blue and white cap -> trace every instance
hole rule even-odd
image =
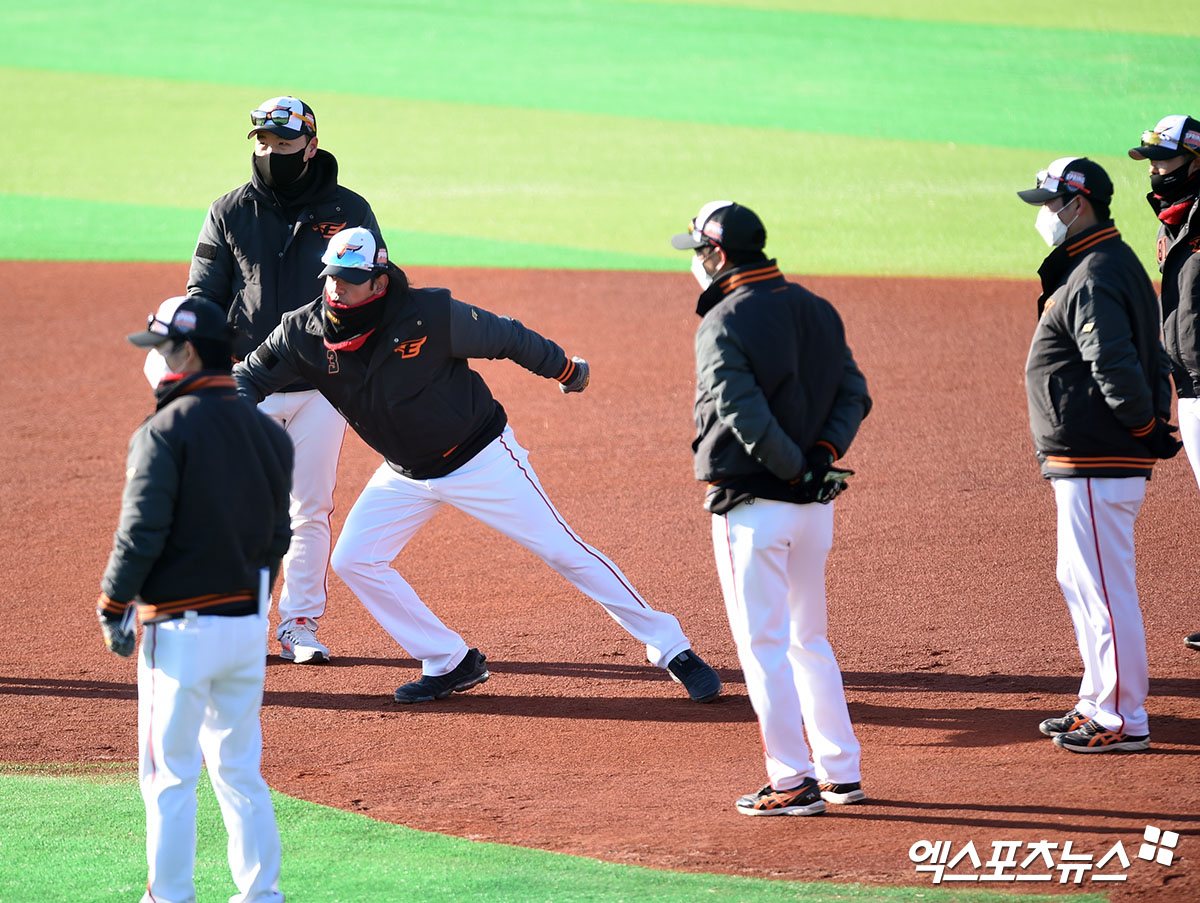
[[[363,284],[374,276],[387,271],[388,265],[388,255],[382,237],[363,226],[341,230],[332,237],[321,259],[325,266],[318,276],[334,276],[354,284]]]

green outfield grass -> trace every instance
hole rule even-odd
[[[428,2],[370,6],[350,30],[345,9],[313,0],[289,4],[288,29],[307,28],[315,38],[306,56],[286,34],[271,40],[264,3],[212,0],[199,16],[171,3],[52,1],[0,9],[0,91],[19,100],[6,114],[7,140],[0,149],[0,259],[188,260],[207,203],[248,177],[247,112],[264,97],[287,90],[304,96],[317,110],[323,144],[340,158],[343,182],[371,199],[400,263],[682,270],[687,263],[665,243],[704,201],[727,196],[756,207],[769,225],[770,251],[795,272],[1028,276],[1043,256],[1031,210],[1013,196],[1059,154],[1090,154],[1109,169],[1117,186],[1116,219],[1149,264],[1155,222],[1144,205],[1145,169],[1123,155],[1142,130],[1167,112],[1188,111],[1200,73],[1200,10],[1161,2],[1126,8],[1112,2],[1049,24],[1031,1],[958,3],[949,22],[931,0],[892,17],[889,3],[560,2],[543,0]]]
[[[661,871],[425,833],[273,794],[284,852],[281,890],[295,903],[380,903],[386,901],[521,903],[692,903],[706,899],[719,903],[910,903],[1030,903],[1064,898],[927,887],[913,889],[807,883]],[[136,898],[145,884],[144,811],[129,765],[91,770],[0,767],[0,903],[42,903],[49,900],[77,903],[118,903]],[[225,862],[225,837],[218,806],[205,777],[199,786],[196,886],[200,903],[216,903],[236,892]],[[1102,903],[1102,894],[1071,895],[1071,903]]]

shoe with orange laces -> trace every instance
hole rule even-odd
[[[1078,753],[1098,753],[1122,751],[1138,751],[1147,750],[1150,746],[1149,735],[1131,735],[1105,729],[1094,720],[1090,720],[1073,731],[1056,735],[1053,742],[1062,749]]]
[[[826,780],[819,782],[820,795],[826,802],[836,804],[850,804],[860,802],[866,799],[865,795],[860,782],[846,783],[837,783]]]
[[[738,799],[736,805],[738,811],[743,814],[753,816],[793,815],[800,816],[817,815],[825,812],[826,806],[815,778],[807,778],[798,787],[786,790],[774,790],[769,783],[755,793],[746,795]]]

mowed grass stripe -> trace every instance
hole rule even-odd
[[[846,901],[889,903],[1031,903],[1062,898],[947,890],[926,885],[913,888],[809,883],[663,871],[425,833],[273,794],[283,849],[282,889],[290,898],[307,903],[371,903],[384,900],[460,903],[465,900],[485,900],[491,903],[583,903],[733,901],[740,903],[840,903]],[[136,898],[145,883],[144,811],[135,781],[127,769],[105,768],[92,775],[0,765],[0,878],[0,902],[39,903],[52,899],[77,903],[116,903]],[[196,879],[199,903],[216,903],[236,892],[228,873],[225,856],[225,835],[218,807],[205,775],[198,786],[198,840]],[[1100,895],[1072,896],[1079,903],[1101,903]]]
[[[903,4],[892,0],[626,0],[635,3],[649,2],[685,6],[712,6],[795,12],[819,12],[847,15],[962,23],[1012,25],[1024,27],[1122,32],[1195,37],[1200,36],[1200,8],[1158,3],[1131,4],[1126,0],[1095,0],[1066,9],[1052,11],[1043,0],[970,0],[951,4],[943,0],[907,0]]]
[[[688,262],[666,242],[706,200],[726,196],[756,208],[769,226],[771,251],[790,272],[913,275],[1029,276],[1040,262],[1044,249],[1032,228],[1033,211],[1014,197],[1056,153],[879,140],[860,163],[848,167],[827,136],[773,129],[755,129],[320,93],[307,95],[319,114],[323,144],[339,158],[342,182],[369,197],[401,264],[683,270]],[[0,259],[189,260],[208,202],[249,177],[246,108],[261,99],[261,89],[0,68],[0,82],[28,100],[10,111],[11,134],[43,136],[33,154],[10,142],[0,146]],[[1096,155],[1118,185],[1114,214],[1150,266],[1154,230],[1144,203],[1144,166],[1121,156]],[[43,111],[73,105],[105,111],[106,131],[83,152],[75,141],[55,140]],[[144,124],[173,105],[207,127],[165,145]],[[57,232],[61,241],[34,240]]]
[[[336,90],[370,96],[537,109],[878,138],[1048,149],[1086,141],[1090,151],[1123,142],[1147,115],[1200,77],[1200,41],[1190,37],[1072,30],[1070,17],[1025,28],[721,6],[581,0],[567,5],[556,0],[443,0],[372,6],[356,17],[322,0],[297,0],[289,5],[288,26],[320,38],[321,47],[302,54],[293,35],[271,36],[273,6],[251,0],[213,0],[191,11],[152,0],[48,0],[0,12],[0,56],[9,66],[248,85],[271,81],[296,93]],[[1146,18],[1174,18],[1177,4],[1139,6]],[[407,141],[423,141],[421,123],[409,123]],[[333,63],[321,64],[325,48]]]

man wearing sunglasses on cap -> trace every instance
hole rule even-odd
[[[1164,344],[1171,361],[1177,396],[1180,434],[1196,478],[1200,484],[1200,219],[1198,199],[1200,195],[1200,122],[1186,115],[1169,115],[1143,134],[1140,145],[1127,151],[1132,159],[1149,161],[1150,192],[1146,198],[1159,221],[1157,259],[1162,276],[1161,303]],[[1200,651],[1200,631],[1184,637],[1184,644]]]
[[[1067,714],[1042,721],[1038,729],[1061,748],[1078,754],[1147,750],[1151,742],[1145,703],[1149,687],[1145,637],[1136,582],[1134,526],[1156,459],[1173,457],[1181,446],[1168,419],[1171,405],[1170,366],[1159,338],[1158,302],[1151,281],[1133,251],[1123,241],[1110,216],[1112,181],[1100,166],[1087,158],[1063,157],[1038,174],[1035,188],[1016,192],[1023,201],[1039,208],[1035,227],[1052,250],[1038,269],[1042,291],[1025,374],[1031,431],[1043,477],[1051,481],[1057,506],[1057,576],[1073,623],[1084,668],[1078,701]]]
[[[189,274],[188,295],[208,297],[225,309],[234,331],[234,359],[244,359],[269,335],[285,313],[310,302],[321,292],[320,258],[329,237],[343,228],[361,226],[378,229],[371,207],[361,196],[339,185],[337,159],[318,146],[316,119],[311,107],[293,96],[271,98],[251,112],[249,137],[254,140],[251,180],[212,203],[200,234]],[[277,634],[282,657],[299,664],[328,662],[331,650],[314,635],[326,605],[328,564],[332,546],[331,517],[337,465],[346,423],[313,386],[299,380],[265,401],[259,408],[285,427],[296,448],[292,503],[293,542],[283,563]]]

